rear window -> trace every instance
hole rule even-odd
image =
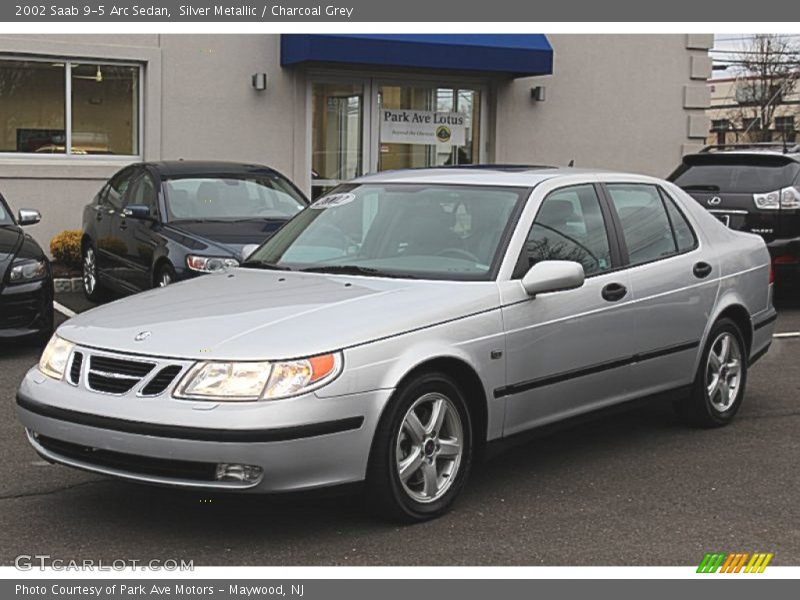
[[[688,191],[726,192],[739,193],[763,193],[773,191],[793,184],[800,168],[798,163],[779,157],[762,157],[747,155],[725,157],[710,155],[687,157],[682,165],[670,176],[670,180],[680,187]]]

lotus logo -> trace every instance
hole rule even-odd
[[[707,200],[708,205],[715,206],[719,205],[722,201],[720,197],[719,196],[715,196]]]
[[[134,338],[134,341],[143,341],[147,339],[151,336],[151,332],[149,331],[141,331],[143,332],[139,332]]]

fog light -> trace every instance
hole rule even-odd
[[[251,483],[257,481],[261,476],[263,472],[261,467],[249,465],[221,463],[217,465],[215,477],[217,481],[230,481]]]

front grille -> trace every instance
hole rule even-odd
[[[83,361],[83,353],[75,351],[73,355],[72,362],[70,367],[69,378],[70,383],[74,385],[78,385],[80,381],[81,370]]]
[[[89,362],[89,370],[87,379],[89,388],[95,391],[113,394],[123,394],[129,391],[136,385],[155,367],[155,363],[114,358],[100,355],[91,355]]]
[[[150,380],[141,391],[141,395],[146,396],[154,396],[163,392],[181,371],[181,366],[177,365],[172,365],[163,368],[155,375]]]
[[[55,454],[97,466],[123,471],[135,474],[204,481],[216,481],[216,464],[210,463],[154,458],[98,449],[38,435],[35,440],[45,449]]]
[[[141,378],[148,374],[154,368],[155,364],[150,362],[146,362],[113,358],[99,355],[95,355],[91,357],[91,369],[95,371],[99,371],[132,377]]]
[[[35,321],[39,313],[37,304],[33,302],[13,302],[5,301],[0,312],[0,329],[4,329],[27,328]]]

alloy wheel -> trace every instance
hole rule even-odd
[[[737,397],[741,381],[742,367],[742,354],[739,342],[735,336],[727,331],[719,334],[713,343],[709,352],[706,367],[706,389],[711,406],[718,412],[724,412],[731,408]]]
[[[172,283],[172,278],[169,272],[165,269],[161,274],[158,281],[158,287],[166,287]]]
[[[83,266],[83,282],[86,293],[90,295],[95,291],[97,279],[96,270],[96,258],[93,248],[87,248],[84,255]]]
[[[462,459],[464,447],[464,433],[461,417],[454,403],[445,395],[438,393],[427,393],[416,400],[409,409],[404,417],[396,441],[396,469],[402,486],[407,495],[414,500],[421,503],[434,502],[443,496],[455,481]]]

